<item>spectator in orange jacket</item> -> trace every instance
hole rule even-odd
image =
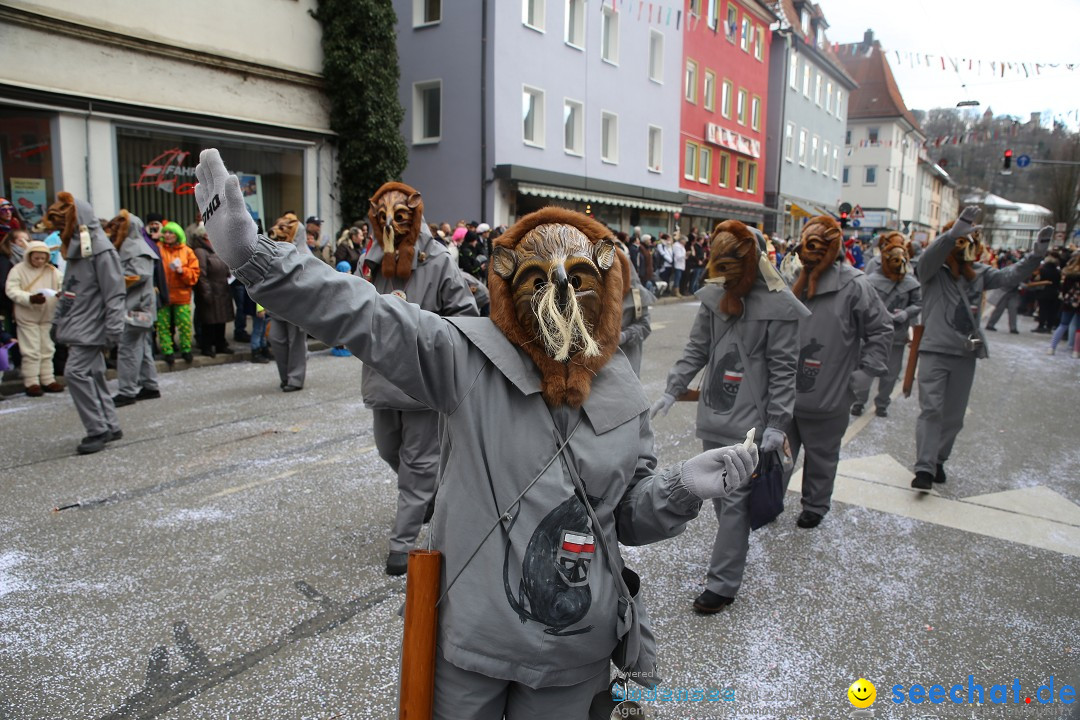
[[[158,311],[156,326],[160,346],[166,362],[171,368],[175,362],[173,334],[177,334],[177,345],[184,360],[190,364],[193,360],[192,349],[192,310],[191,306],[192,290],[199,280],[200,268],[196,255],[186,244],[186,236],[182,228],[175,222],[167,222],[163,228],[162,237],[158,245],[165,272],[169,294],[168,303]]]

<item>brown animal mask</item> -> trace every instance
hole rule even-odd
[[[909,258],[909,244],[907,238],[899,232],[888,232],[879,237],[878,244],[881,251],[881,273],[895,283],[900,281],[910,271]]]
[[[946,263],[955,280],[962,275],[969,281],[974,280],[976,273],[972,266],[982,254],[981,234],[978,230],[967,236],[961,236],[956,238],[953,251],[946,257]],[[955,221],[951,221],[943,227],[943,232],[948,231],[953,225]]]
[[[839,255],[842,237],[842,232],[838,224],[833,218],[826,216],[816,216],[809,220],[803,230],[797,250],[798,257],[804,266],[792,289],[797,298],[803,299],[805,291],[806,299],[813,298],[816,293],[818,279],[823,272],[833,265]]]
[[[128,236],[130,227],[130,213],[125,209],[121,209],[118,215],[117,215],[105,224],[104,231],[118,251],[125,240]]]
[[[370,199],[369,220],[376,240],[380,242],[384,253],[381,270],[385,277],[407,279],[411,276],[416,243],[420,234],[423,215],[423,203],[421,195],[416,189],[402,183],[389,182],[382,185]]]
[[[294,213],[287,213],[276,221],[275,225],[270,228],[269,234],[270,238],[283,243],[295,243],[297,233],[303,233],[303,226]]]
[[[58,231],[62,242],[62,254],[66,257],[69,243],[78,231],[78,221],[77,210],[74,197],[71,193],[64,191],[57,193],[56,200],[47,210],[39,226],[44,231]]]
[[[724,285],[725,294],[721,301],[719,310],[730,315],[741,316],[744,308],[742,299],[748,294],[758,275],[757,242],[751,230],[742,222],[735,220],[727,220],[716,225],[710,243],[710,251],[707,269],[707,277],[710,282],[714,282]]]
[[[624,276],[630,265],[618,255],[608,228],[586,216],[559,208],[550,207],[523,217],[495,241],[489,278],[492,320],[512,343],[525,349],[541,372],[544,401],[553,406],[565,404],[578,408],[588,397],[592,379],[617,349],[621,324]]]

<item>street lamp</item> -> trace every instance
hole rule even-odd
[[[980,105],[980,102],[976,100],[964,100],[957,103],[955,107],[976,107]]]

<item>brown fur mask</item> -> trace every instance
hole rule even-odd
[[[411,275],[416,243],[420,235],[423,215],[423,203],[421,195],[416,189],[402,183],[389,182],[382,185],[370,199],[369,220],[376,241],[380,242],[384,253],[381,270],[383,276],[407,280]]]
[[[304,228],[295,214],[291,213],[287,213],[276,221],[275,225],[270,229],[269,234],[270,238],[276,241],[284,243],[296,244],[297,233],[304,233]]]
[[[742,299],[748,294],[758,275],[757,241],[751,230],[742,222],[735,220],[728,220],[715,225],[710,242],[710,251],[706,274],[709,280],[723,279],[725,294],[720,303],[719,309],[729,315],[741,317],[744,307]]]
[[[956,238],[953,251],[948,255],[945,262],[954,278],[958,280],[961,275],[971,282],[975,279],[976,274],[972,266],[982,254],[981,233],[976,231],[967,236],[961,236]],[[955,221],[950,221],[943,227],[942,231],[946,232],[953,227]]]
[[[78,231],[78,217],[74,198],[72,194],[66,191],[62,191],[57,194],[56,202],[49,206],[39,226],[43,232],[58,231],[62,242],[62,255],[66,257],[70,241]]]
[[[811,299],[816,293],[818,279],[823,272],[833,265],[839,255],[842,238],[842,232],[837,222],[829,216],[815,216],[808,221],[802,232],[797,251],[798,256],[803,265],[802,270],[792,289],[797,298],[802,299]]]
[[[883,275],[895,283],[899,283],[910,270],[909,261],[910,250],[907,237],[896,231],[883,234],[879,237],[878,244],[881,254],[881,270]]]
[[[125,209],[121,209],[118,215],[107,222],[104,227],[105,232],[116,249],[119,250],[121,246],[128,236],[130,227],[130,213]]]
[[[492,319],[510,341],[527,352],[541,372],[543,398],[551,406],[566,404],[577,408],[588,398],[593,378],[617,350],[620,335],[624,281],[630,265],[617,254],[609,230],[588,216],[551,206],[522,218],[495,241],[489,275]]]

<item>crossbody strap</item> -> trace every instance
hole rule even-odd
[[[741,340],[741,336],[737,328],[734,329],[735,343],[744,367],[744,376],[747,380],[748,388],[752,395],[756,406],[760,415],[762,431],[764,434],[764,429],[767,425],[768,417],[760,397],[756,391],[753,380],[752,373],[752,368],[747,354]]]

